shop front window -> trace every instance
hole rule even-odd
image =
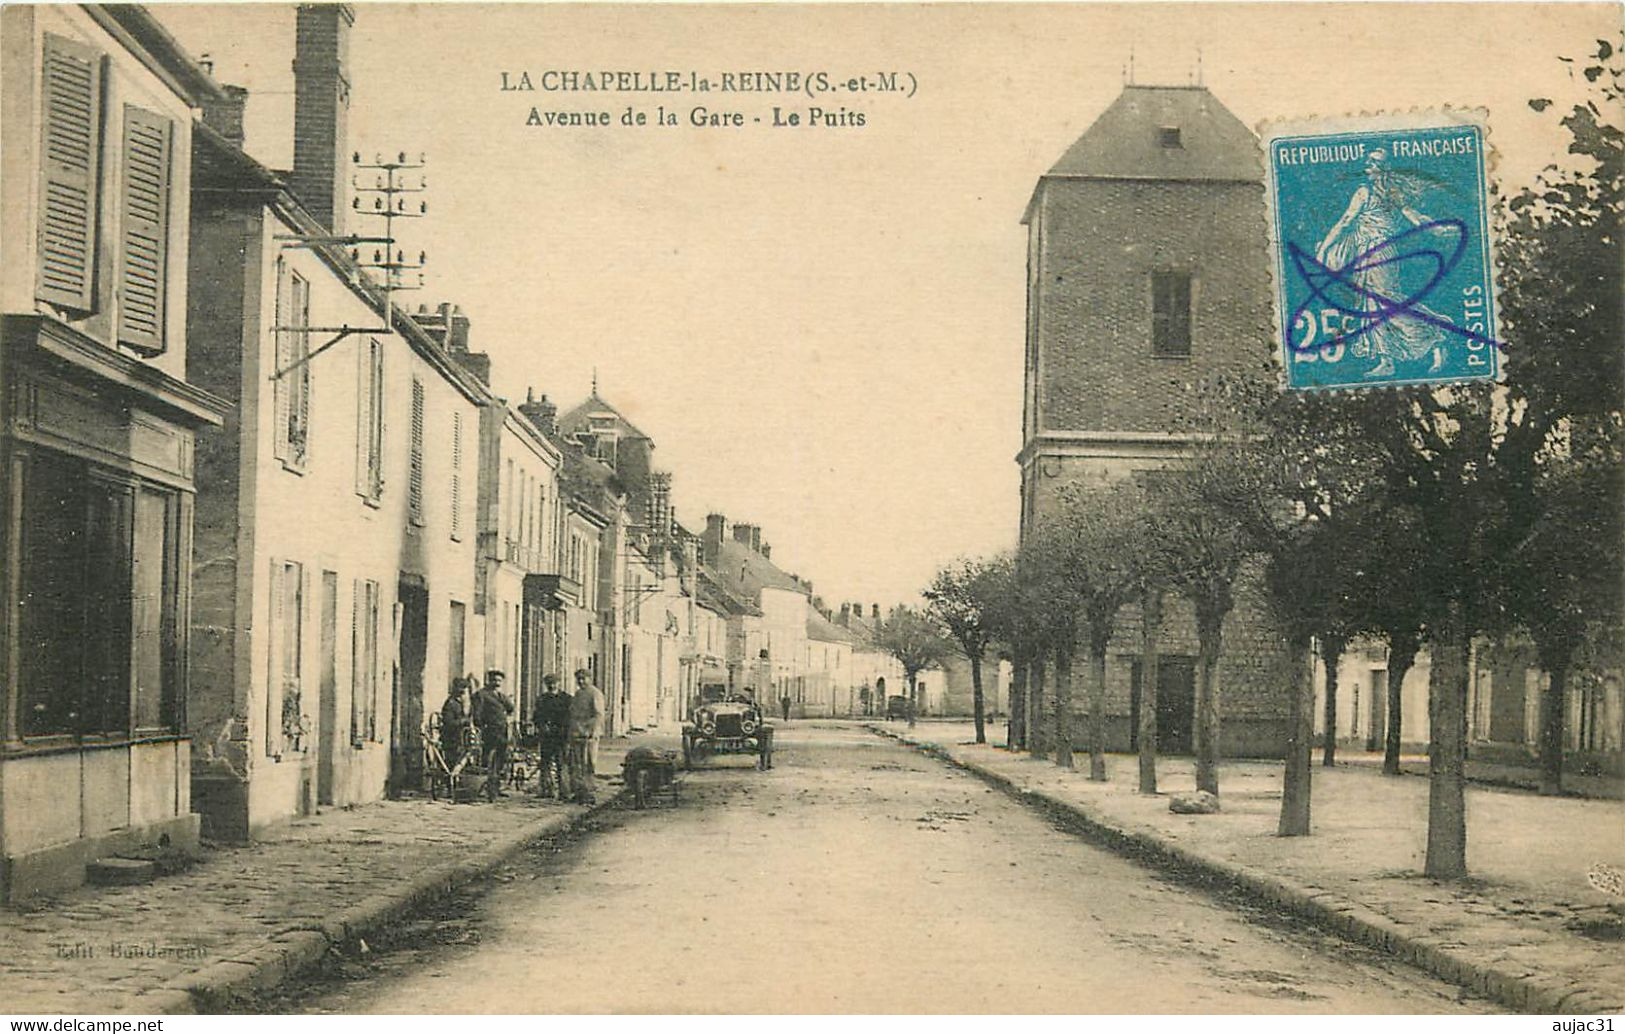
[[[56,736],[107,737],[174,731],[178,720],[175,668],[177,654],[176,497],[173,492],[102,477],[85,464],[52,457],[33,457],[23,465],[17,649],[19,678],[16,735],[25,738]]]

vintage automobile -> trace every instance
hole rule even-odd
[[[710,756],[732,754],[756,754],[758,768],[765,770],[772,767],[773,729],[764,719],[760,709],[749,694],[744,692],[723,692],[719,694],[704,693],[689,722],[684,723],[682,730],[682,753],[684,766],[687,770]]]

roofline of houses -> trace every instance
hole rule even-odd
[[[82,4],[82,9],[106,31],[112,35],[168,86],[195,107],[202,99],[221,100],[226,96],[220,85],[189,55],[175,38],[142,4]]]
[[[471,402],[481,405],[500,400],[490,389],[454,361],[406,311],[386,300],[384,289],[365,280],[361,270],[342,247],[325,243],[312,243],[307,250],[317,255],[358,300],[364,302],[380,319],[388,315],[390,327]],[[256,182],[255,187],[223,186],[193,187],[207,193],[253,197],[269,207],[298,233],[318,237],[332,234],[330,229],[320,224],[306,209],[282,178],[215,130],[200,121],[194,124],[194,135],[240,165]]]

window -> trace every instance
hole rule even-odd
[[[454,540],[460,540],[462,536],[462,497],[463,413],[454,411],[452,415],[450,501],[450,537]]]
[[[40,200],[38,233],[39,255],[35,297],[67,309],[86,312],[95,310],[96,223],[98,208],[103,58],[99,53],[76,42],[47,33],[43,42],[41,115],[42,123]]]
[[[286,258],[278,258],[276,265],[275,364],[274,378],[275,428],[275,453],[286,469],[302,473],[308,461],[311,378],[309,363],[309,282],[289,268]]]
[[[1188,273],[1161,272],[1152,274],[1152,354],[1161,357],[1187,357],[1191,355],[1191,278]]]
[[[88,463],[33,456],[17,465],[22,491],[17,641],[19,661],[15,734],[21,737],[66,736],[104,737],[177,731],[180,705],[177,692],[178,624],[178,501],[172,492],[100,476]]]
[[[356,491],[369,501],[376,504],[381,500],[383,484],[383,410],[384,375],[382,342],[370,337],[359,351],[360,368],[357,395],[358,406]]]
[[[380,600],[379,585],[376,581],[360,580],[355,583],[353,600],[351,726],[352,745],[359,748],[367,741],[378,741],[377,719]]]
[[[285,752],[303,752],[307,721],[303,713],[301,695],[303,592],[303,566],[296,561],[274,560],[271,565],[269,621],[266,636],[269,654],[266,721],[266,755],[279,759]]]
[[[413,377],[411,393],[408,500],[409,521],[419,527],[425,523],[423,505],[424,473],[423,469],[425,404],[424,388],[420,379]]]
[[[1165,127],[1159,127],[1159,143],[1162,148],[1169,149],[1182,149],[1181,132],[1179,127]]]
[[[125,105],[123,127],[121,205],[118,287],[118,340],[143,355],[157,355],[165,350],[166,285],[172,127],[169,119],[133,105]]]

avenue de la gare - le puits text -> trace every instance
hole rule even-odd
[[[591,71],[548,69],[536,74],[526,71],[501,71],[500,92],[664,94],[707,93],[803,95],[812,99],[831,94],[899,94],[911,97],[918,83],[908,72],[884,72],[843,77],[826,72],[744,71],[705,75],[692,71]],[[810,106],[803,109],[774,105],[767,114],[754,114],[705,105],[667,107],[661,104],[653,112],[629,106],[617,116],[606,110],[550,110],[532,105],[524,124],[539,127],[684,126],[699,128],[740,128],[754,123],[787,128],[802,127],[861,128],[867,123],[866,113],[843,106]]]

